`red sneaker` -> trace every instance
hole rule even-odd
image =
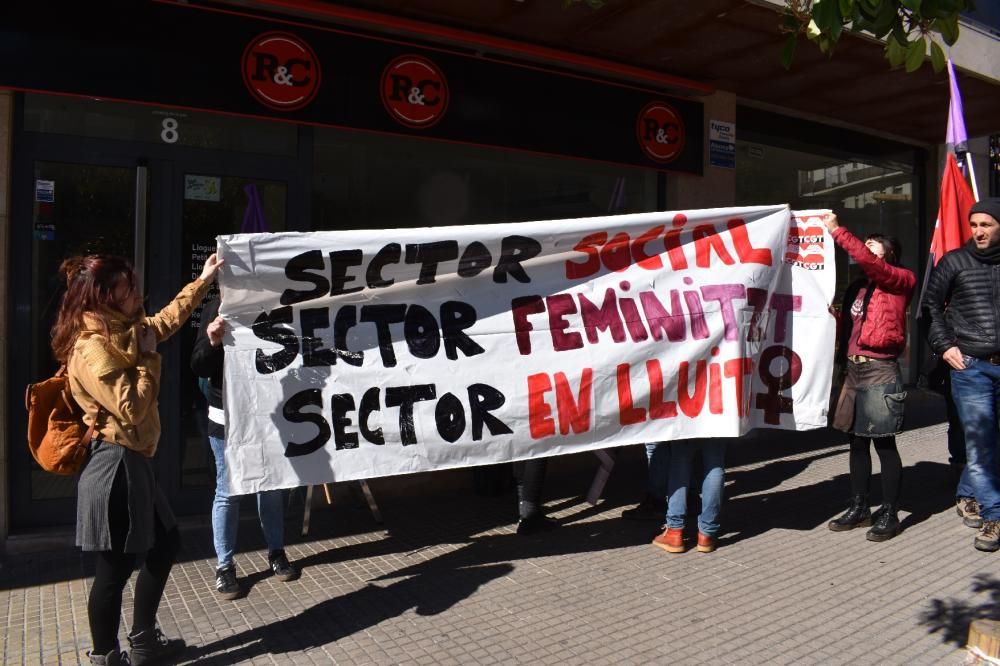
[[[680,528],[668,528],[661,534],[653,539],[652,544],[671,553],[682,553],[686,550],[683,541],[683,530]]]
[[[716,537],[703,534],[699,530],[697,542],[697,551],[706,553],[713,552],[716,548]]]

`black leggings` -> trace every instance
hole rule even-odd
[[[548,458],[537,458],[514,463],[514,475],[516,480],[519,504],[519,518],[524,519],[532,518],[540,512],[542,490],[548,462]]]
[[[850,477],[853,496],[867,495],[871,472],[871,459],[869,441],[873,442],[880,461],[883,504],[898,505],[902,472],[902,465],[894,437],[867,438],[851,434],[850,443]]]
[[[109,523],[113,550],[98,552],[95,577],[88,600],[88,615],[92,637],[94,654],[104,655],[116,648],[120,621],[123,589],[136,566],[139,555],[123,551],[130,524],[128,510],[128,492],[126,476],[123,467],[119,466],[109,497]],[[175,528],[167,532],[157,516],[155,520],[155,538],[153,547],[145,554],[135,585],[133,625],[132,632],[136,633],[155,627],[157,610],[180,543],[179,531]]]

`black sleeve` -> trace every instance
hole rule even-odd
[[[215,347],[211,345],[206,332],[208,324],[216,318],[219,308],[219,299],[215,298],[204,305],[201,317],[201,323],[191,355],[190,366],[193,373],[200,377],[211,377],[221,372],[223,367],[224,353],[222,345]]]
[[[927,335],[928,341],[935,353],[941,354],[949,348],[957,345],[957,337],[946,321],[945,310],[950,294],[953,280],[956,273],[955,262],[946,254],[932,271],[925,294],[924,303],[931,320]]]

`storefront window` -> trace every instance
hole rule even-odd
[[[313,185],[313,229],[389,228],[472,224],[583,217],[656,210],[656,172],[529,154],[413,139],[358,134],[322,128],[316,130]]]
[[[794,148],[793,132],[770,139],[763,132],[743,131],[742,127],[737,142],[737,205],[754,205],[789,203],[794,210],[830,208],[837,213],[843,225],[860,238],[876,232],[901,240],[902,250],[901,264],[920,275],[920,253],[926,253],[926,247],[919,244],[918,207],[913,195],[916,189],[914,152],[904,150],[894,154],[845,154],[834,145],[827,149],[815,144]],[[839,248],[836,253],[837,276],[834,308],[838,310],[846,288],[864,274]],[[909,312],[908,345],[900,359],[903,377],[909,381],[915,380],[916,365],[913,350],[914,333],[913,318],[917,297],[916,293]],[[826,128],[834,140],[838,129]]]

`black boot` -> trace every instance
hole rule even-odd
[[[104,655],[97,655],[92,652],[88,652],[89,661],[92,666],[128,666],[130,662],[127,655],[121,652],[117,644],[114,649]]]
[[[128,639],[131,648],[129,652],[130,662],[133,666],[173,663],[173,658],[183,651],[187,644],[181,639],[167,639],[158,627],[141,631],[130,633]]]
[[[868,504],[868,499],[867,495],[855,495],[848,510],[839,518],[832,520],[828,523],[828,528],[833,531],[847,531],[859,527],[866,527],[871,525],[871,513]]]
[[[884,504],[878,511],[877,519],[872,527],[866,534],[866,538],[871,541],[879,542],[889,540],[898,534],[900,530],[900,524],[897,514],[897,507],[892,504]]]

